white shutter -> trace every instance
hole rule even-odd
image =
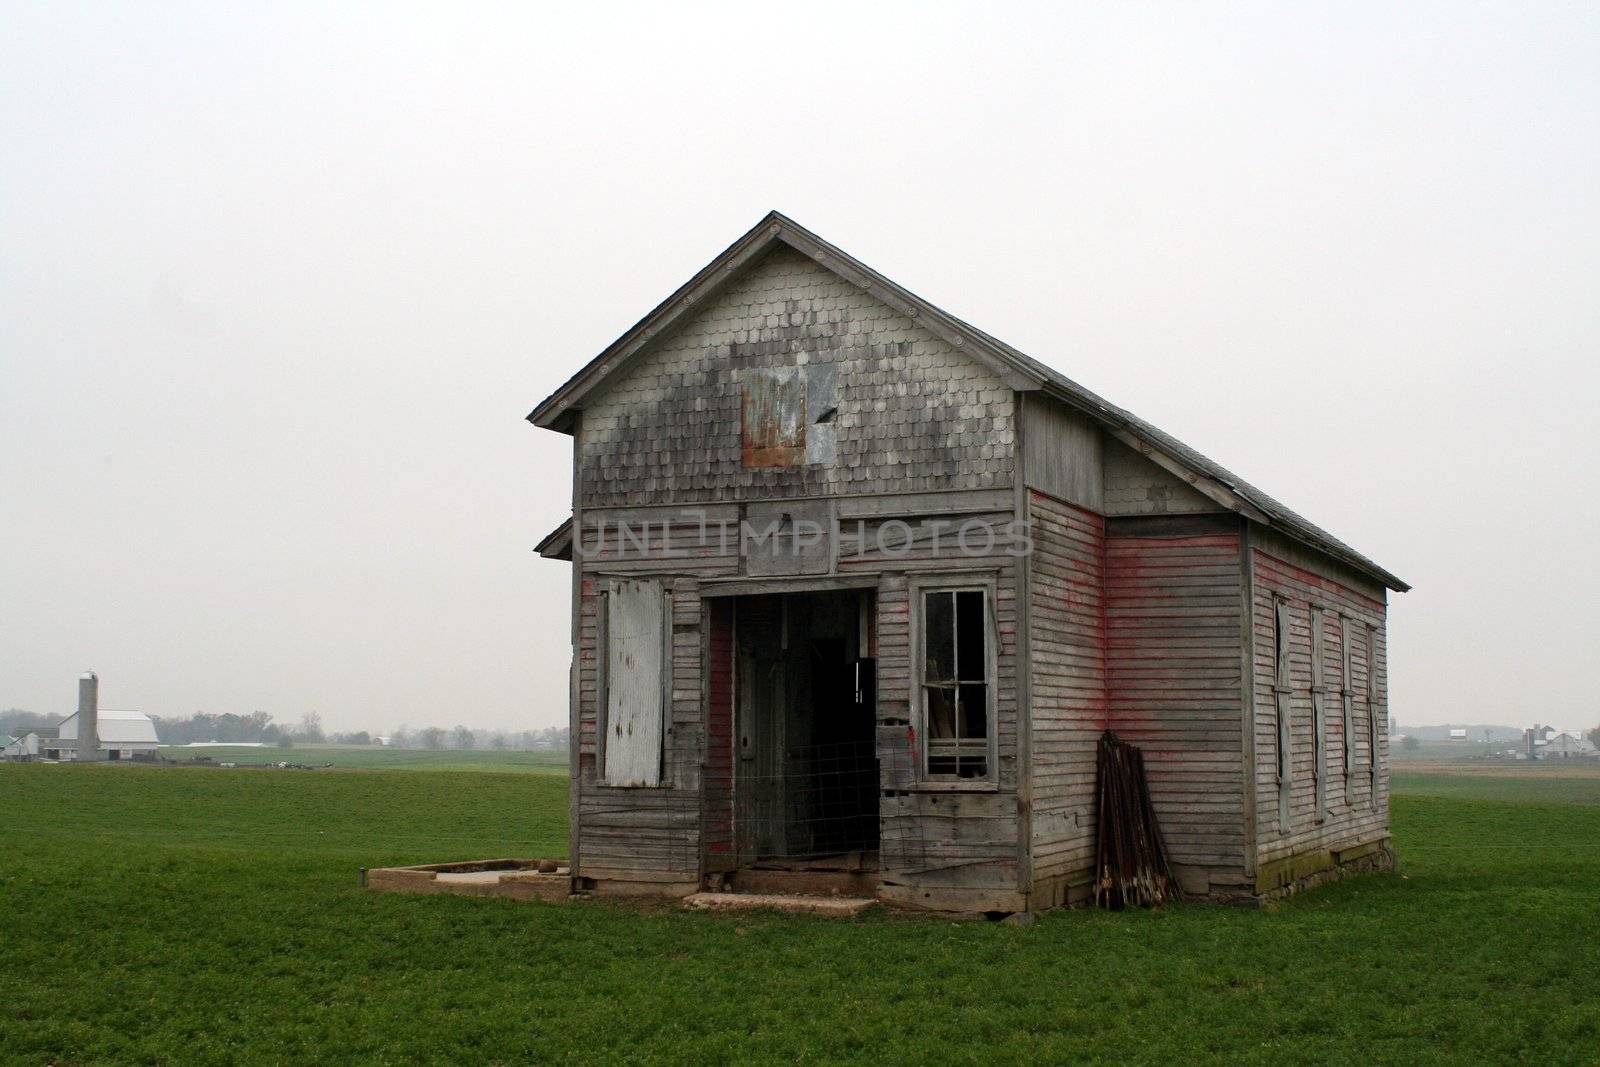
[[[665,653],[666,603],[661,582],[653,580],[621,580],[610,586],[607,608],[607,636],[606,713],[604,745],[604,779],[610,786],[656,786],[660,784],[666,659]]]

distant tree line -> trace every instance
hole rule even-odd
[[[163,745],[185,745],[193,742],[262,743],[290,747],[296,744],[344,744],[365,745],[379,743],[379,736],[364,730],[345,733],[324,731],[319,712],[307,712],[296,724],[276,723],[270,713],[258,710],[248,714],[197,712],[187,718],[151,716]],[[566,749],[570,732],[566,726],[524,731],[477,731],[460,724],[448,730],[434,725],[414,730],[403,724],[385,738],[390,747],[430,749],[482,749],[505,750]],[[63,716],[34,713],[17,708],[0,712],[0,733],[17,735],[58,724]]]
[[[167,745],[183,745],[195,742],[243,742],[291,745],[296,742],[323,743],[334,739],[324,732],[319,714],[315,712],[306,713],[296,725],[275,723],[270,713],[258,710],[248,714],[196,712],[188,718],[153,716],[161,742]]]
[[[429,726],[413,730],[403,723],[388,735],[388,744],[393,747],[435,750],[450,749],[468,750],[475,749],[508,750],[566,749],[569,739],[569,730],[566,726],[524,731],[475,731],[463,725],[447,730],[437,726]]]
[[[0,711],[0,734],[20,736],[32,731],[54,726],[61,721],[62,716],[37,713],[15,708]]]

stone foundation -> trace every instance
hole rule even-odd
[[[1386,838],[1342,849],[1313,851],[1262,864],[1257,873],[1255,899],[1262,901],[1273,900],[1358,874],[1393,870],[1395,861],[1391,838]]]

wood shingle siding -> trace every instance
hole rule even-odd
[[[1103,510],[1105,515],[1191,514],[1220,512],[1222,508],[1193,487],[1118,441],[1110,440],[1104,446]]]
[[[778,248],[657,347],[636,359],[602,394],[586,401],[579,445],[588,507],[658,500],[691,503],[742,497],[848,495],[1010,485],[1014,436],[1012,391],[991,372],[913,320],[794,251]],[[832,423],[837,459],[830,463],[758,468],[744,466],[741,439],[741,401],[744,371],[831,363],[837,374],[838,412]]]

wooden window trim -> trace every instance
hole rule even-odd
[[[908,653],[911,658],[912,722],[916,740],[914,771],[919,790],[950,792],[998,792],[999,788],[997,737],[998,733],[999,705],[997,581],[992,572],[920,575],[909,581]],[[989,703],[986,726],[986,773],[980,777],[963,778],[953,775],[935,775],[928,772],[927,725],[926,669],[923,640],[926,593],[976,591],[984,594],[985,663]]]

